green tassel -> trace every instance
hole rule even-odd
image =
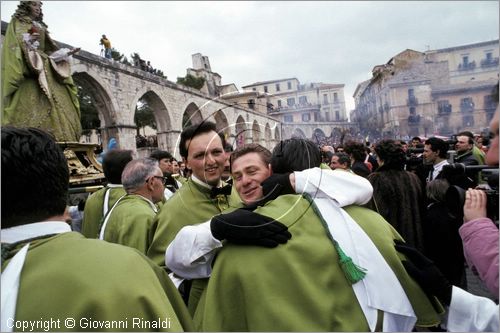
[[[366,275],[366,269],[363,268],[355,264],[349,256],[347,256],[336,241],[334,241],[334,245],[339,257],[339,262],[344,275],[351,284],[354,284],[359,281],[363,279]]]
[[[312,198],[309,194],[303,192],[303,197],[310,203],[313,210],[320,219],[321,223],[325,229],[328,237],[332,242],[336,251],[337,251],[339,258],[339,264],[347,280],[352,284],[354,284],[363,279],[366,275],[367,270],[364,268],[355,264],[349,256],[347,256],[338,243],[333,237],[330,232],[327,224],[322,215],[320,211],[317,207]]]

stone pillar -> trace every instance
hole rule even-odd
[[[111,138],[115,138],[119,149],[127,149],[131,150],[136,151],[136,143],[135,139],[136,133],[136,125],[114,125],[101,128],[102,146],[104,150],[107,150],[108,143]]]
[[[161,141],[164,148],[160,148],[160,149],[165,150],[172,154],[176,159],[180,159],[181,157],[179,151],[178,142],[179,144],[181,131],[179,130],[170,130],[161,133],[161,137],[162,137]],[[160,134],[158,134],[158,138],[159,144],[160,146]]]

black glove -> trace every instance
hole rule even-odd
[[[225,239],[229,242],[242,245],[255,245],[272,248],[285,243],[292,237],[286,226],[279,222],[271,218],[243,209],[239,209],[231,213],[218,215],[212,218],[211,223],[211,230],[213,237],[219,240]]]
[[[295,191],[291,184],[289,179],[290,173],[285,173],[283,174],[273,174],[265,180],[263,181],[261,185],[263,189],[263,193],[264,197],[259,202],[260,205],[270,200],[275,200],[278,196],[286,194],[295,194]]]
[[[416,249],[398,240],[394,240],[396,250],[401,253],[405,254],[410,261],[403,260],[402,263],[409,275],[414,278],[426,294],[435,296],[442,302],[447,305],[450,305],[452,293],[452,286],[431,260],[426,257]]]

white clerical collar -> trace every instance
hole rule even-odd
[[[108,183],[106,186],[106,187],[111,188],[123,188],[123,185],[122,184],[118,184]]]
[[[441,168],[445,165],[449,164],[447,160],[446,159],[438,163],[433,166],[434,170],[441,170]]]
[[[199,185],[205,188],[210,189],[214,186],[212,186],[204,182],[198,178],[193,174],[192,173],[191,177],[193,181],[194,182]],[[222,182],[220,180],[218,186],[215,186],[216,187],[220,187],[222,186]]]
[[[40,222],[27,224],[13,227],[9,228],[1,229],[1,242],[9,244],[36,237],[53,234],[57,234],[67,232],[71,232],[71,228],[69,224],[63,221],[46,221]]]
[[[130,194],[131,195],[135,195],[140,197],[150,204],[151,207],[154,212],[157,213],[158,211],[157,207],[156,206],[151,200],[147,198],[142,195],[138,194],[132,194],[134,193]]]

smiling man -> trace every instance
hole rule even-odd
[[[180,154],[187,167],[192,170],[192,175],[180,189],[161,208],[155,219],[157,227],[147,254],[151,259],[159,265],[165,267],[165,250],[182,227],[203,222],[230,207],[231,187],[223,187],[221,177],[227,157],[223,148],[223,143],[221,138],[217,133],[215,124],[211,122],[204,122],[200,124],[187,127],[181,134],[179,148]],[[192,285],[189,298],[189,309],[193,314],[196,307],[197,301],[196,293],[201,290],[206,282],[202,280],[195,280]],[[232,205],[238,205],[235,201]]]

